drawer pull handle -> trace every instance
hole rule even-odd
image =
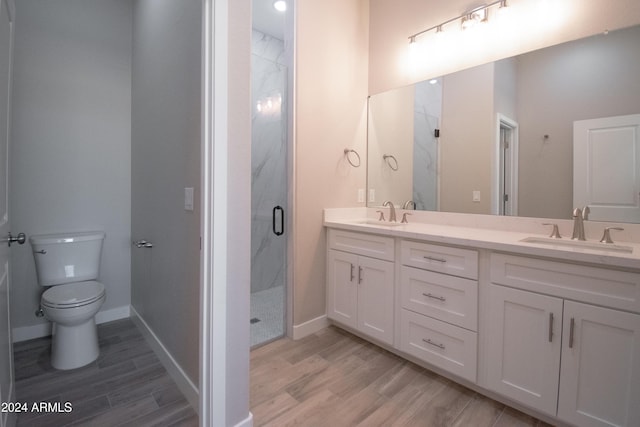
[[[429,339],[422,339],[422,341],[428,344],[439,348],[443,350],[445,349],[445,345],[443,344],[439,344],[434,342]]]
[[[354,282],[353,281],[355,277],[354,272],[354,265],[352,264],[350,264],[350,282]]]
[[[444,297],[436,296],[429,293],[423,293],[422,295],[426,297],[438,300],[444,302],[446,301],[446,298]]]
[[[575,318],[571,318],[570,322],[569,341],[569,348],[573,348],[574,340]]]
[[[551,342],[552,342],[553,338],[553,325],[554,317],[553,313],[549,313],[549,322],[548,341]]]
[[[359,267],[358,278],[358,284],[361,284],[363,279],[363,271],[362,267]]]
[[[444,263],[448,262],[447,261],[446,259],[433,257],[429,256],[423,256],[423,258],[427,260],[439,262]]]

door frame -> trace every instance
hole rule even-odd
[[[251,121],[250,88],[251,0],[202,0],[202,36],[201,189],[202,211],[201,233],[199,414],[201,426],[252,426],[252,416],[249,410],[249,325],[250,265],[251,149],[250,126]]]
[[[502,203],[504,195],[502,190],[501,180],[503,179],[504,161],[502,148],[501,133],[502,129],[506,130],[510,133],[509,141],[511,148],[509,160],[510,160],[510,178],[509,182],[504,184],[504,189],[509,193],[511,209],[510,216],[518,216],[518,160],[519,142],[518,138],[519,130],[519,125],[516,121],[501,113],[496,113],[496,123],[494,147],[494,177],[492,193],[492,214],[499,215],[503,215]]]
[[[10,171],[11,129],[12,95],[13,87],[12,83],[13,77],[15,24],[15,5],[14,0],[1,0],[4,4],[8,15],[10,36],[9,43],[8,74],[8,80],[1,84],[7,84],[6,115],[6,133],[1,137],[6,139],[5,164],[5,184],[6,189],[4,202],[5,206],[5,211],[0,223],[4,235],[11,231],[10,200]],[[11,318],[11,284],[12,268],[10,248],[6,246],[6,241],[3,235],[2,250],[4,256],[6,256],[6,262],[3,273],[0,278],[0,286],[6,286],[6,305],[1,309],[6,309],[6,314],[0,310],[0,315],[6,316],[6,335],[8,347],[0,349],[8,357],[7,364],[3,363],[1,369],[8,369],[8,385],[7,395],[0,395],[3,403],[14,401],[16,396],[15,389],[15,380]],[[11,412],[0,413],[0,426],[15,426],[18,414]],[[1,384],[3,389],[5,384]]]

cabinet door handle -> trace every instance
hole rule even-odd
[[[446,301],[446,298],[444,297],[436,296],[429,293],[423,293],[422,295],[426,297],[438,300],[444,302]]]
[[[553,338],[553,326],[554,316],[552,312],[550,313],[549,314],[549,322],[548,341],[551,342],[552,342]]]
[[[570,322],[569,339],[569,348],[573,348],[574,340],[575,318],[571,318]]]
[[[434,342],[429,339],[422,339],[422,341],[428,344],[439,348],[444,350],[445,349],[445,345],[443,344],[439,344]]]
[[[355,278],[354,271],[355,266],[352,264],[350,264],[350,282],[353,282],[354,278]]]
[[[358,284],[362,283],[363,277],[363,271],[362,267],[359,266],[358,269],[359,269],[358,274]]]
[[[447,261],[446,259],[433,257],[429,256],[423,256],[423,258],[427,260],[439,262],[444,263],[448,262]]]

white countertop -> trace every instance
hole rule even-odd
[[[596,240],[588,240],[590,245],[596,247],[564,246],[554,243],[549,238],[549,243],[538,243],[522,242],[523,239],[534,237],[546,239],[546,235],[482,228],[434,224],[419,222],[390,226],[385,222],[378,224],[376,220],[362,216],[340,219],[332,215],[325,215],[324,226],[338,229],[370,233],[451,245],[466,246],[538,257],[553,258],[560,260],[594,264],[611,267],[634,269],[640,270],[640,244],[627,242],[616,243],[616,248],[630,248],[632,252],[611,251],[606,249],[605,244],[601,244]],[[571,241],[568,237],[560,241]],[[598,249],[599,244],[603,246],[603,250]]]

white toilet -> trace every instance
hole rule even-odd
[[[88,364],[97,359],[99,352],[97,332],[94,315],[98,312],[106,297],[103,283],[94,280],[98,277],[102,244],[105,237],[105,232],[97,231],[30,236],[30,241],[33,251],[39,285],[49,287],[41,296],[41,307],[46,318],[53,323],[51,362],[54,368],[65,370],[77,368]]]

